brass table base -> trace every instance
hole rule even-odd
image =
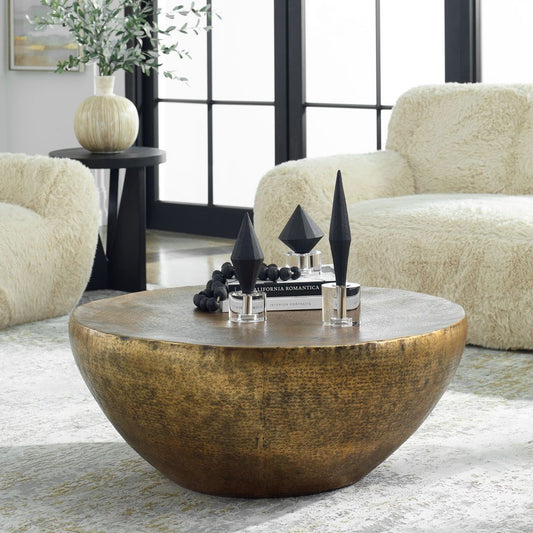
[[[70,330],[72,348],[81,373],[100,406],[121,435],[143,457],[166,476],[187,488],[210,494],[245,497],[292,496],[326,491],[352,484],[378,466],[417,429],[441,397],[459,364],[466,338],[466,321],[461,307],[436,297],[396,290],[362,288],[361,328],[323,328],[320,311],[271,312],[266,323],[240,325],[228,322],[226,314],[206,314],[195,311],[191,299],[196,287],[142,292],[79,306],[71,315]]]

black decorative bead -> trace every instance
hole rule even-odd
[[[292,273],[289,267],[281,267],[283,268],[279,269],[279,276],[282,281],[286,281],[291,278]]]
[[[214,297],[220,301],[226,300],[228,297],[228,295],[226,287],[222,285],[223,286],[218,286],[214,289],[213,294]]]
[[[258,275],[258,279],[263,281],[267,279],[268,275],[268,268],[266,264],[264,263],[263,262],[259,269]]]
[[[207,311],[207,302],[209,299],[208,297],[204,295],[200,300],[198,306],[201,311]]]
[[[212,280],[214,281],[218,281],[225,282],[225,277],[220,270],[214,270],[212,274]]]
[[[269,264],[267,271],[267,275],[268,279],[272,281],[276,281],[279,277],[279,270],[277,266],[278,265],[272,264],[270,266]]]
[[[299,267],[295,266],[291,267],[292,274],[291,278],[294,280],[295,280],[301,277],[301,271]]]
[[[217,311],[220,307],[219,303],[215,297],[213,297],[207,299],[205,305],[207,311],[209,312],[213,312]]]
[[[234,276],[235,272],[232,263],[226,261],[219,270],[212,271],[212,279],[208,280],[204,289],[193,296],[193,303],[200,311],[207,312],[215,312],[221,309],[220,302],[228,299],[228,293],[226,281]],[[297,267],[284,267],[280,268],[274,263],[268,264],[262,263],[259,267],[257,278],[261,280],[270,280],[275,282],[278,278],[284,281],[291,279],[298,279],[301,275],[301,270]],[[226,275],[231,275],[228,279]]]
[[[225,262],[221,267],[220,271],[226,279],[231,279],[234,275],[234,268],[231,262]]]

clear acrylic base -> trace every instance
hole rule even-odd
[[[317,250],[308,253],[302,254],[291,251],[286,252],[287,264],[289,267],[298,266],[303,277],[308,276],[312,277],[321,275],[321,252]]]
[[[263,322],[267,320],[266,307],[266,293],[254,290],[251,294],[246,294],[241,291],[237,291],[229,293],[228,302],[228,309],[229,321],[237,323],[250,323]]]
[[[349,327],[359,325],[360,321],[360,285],[355,283],[349,283],[345,286],[340,286],[333,283],[326,283],[321,286],[322,296],[322,320],[324,325],[335,327]]]

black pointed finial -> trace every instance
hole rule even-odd
[[[264,255],[260,246],[248,213],[246,213],[242,221],[241,225],[231,256],[231,260],[234,266],[236,278],[238,279],[243,293],[247,294],[251,294],[254,290],[259,269],[264,259]]]
[[[329,239],[333,260],[336,282],[337,285],[346,285],[349,252],[351,241],[351,234],[348,214],[342,181],[341,170],[337,172],[329,234]]]
[[[278,238],[295,252],[301,254],[309,253],[321,238],[325,235],[321,230],[300,205],[298,205],[289,219],[287,223]]]

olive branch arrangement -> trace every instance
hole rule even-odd
[[[151,71],[158,71],[161,66],[159,55],[176,53],[180,59],[190,56],[189,52],[181,47],[175,37],[191,33],[198,35],[200,31],[210,31],[211,5],[204,5],[197,8],[194,1],[187,6],[176,3],[170,10],[163,13],[161,9],[155,9],[152,2],[137,0],[41,0],[41,5],[47,8],[44,14],[32,21],[40,29],[53,25],[62,25],[71,33],[79,47],[78,55],[70,55],[67,60],[59,61],[56,71],[61,72],[78,68],[81,64],[96,63],[99,75],[108,76],[121,69],[131,73],[138,66],[144,74],[150,75]],[[187,80],[178,76],[172,71],[163,71],[164,76],[170,79]]]

